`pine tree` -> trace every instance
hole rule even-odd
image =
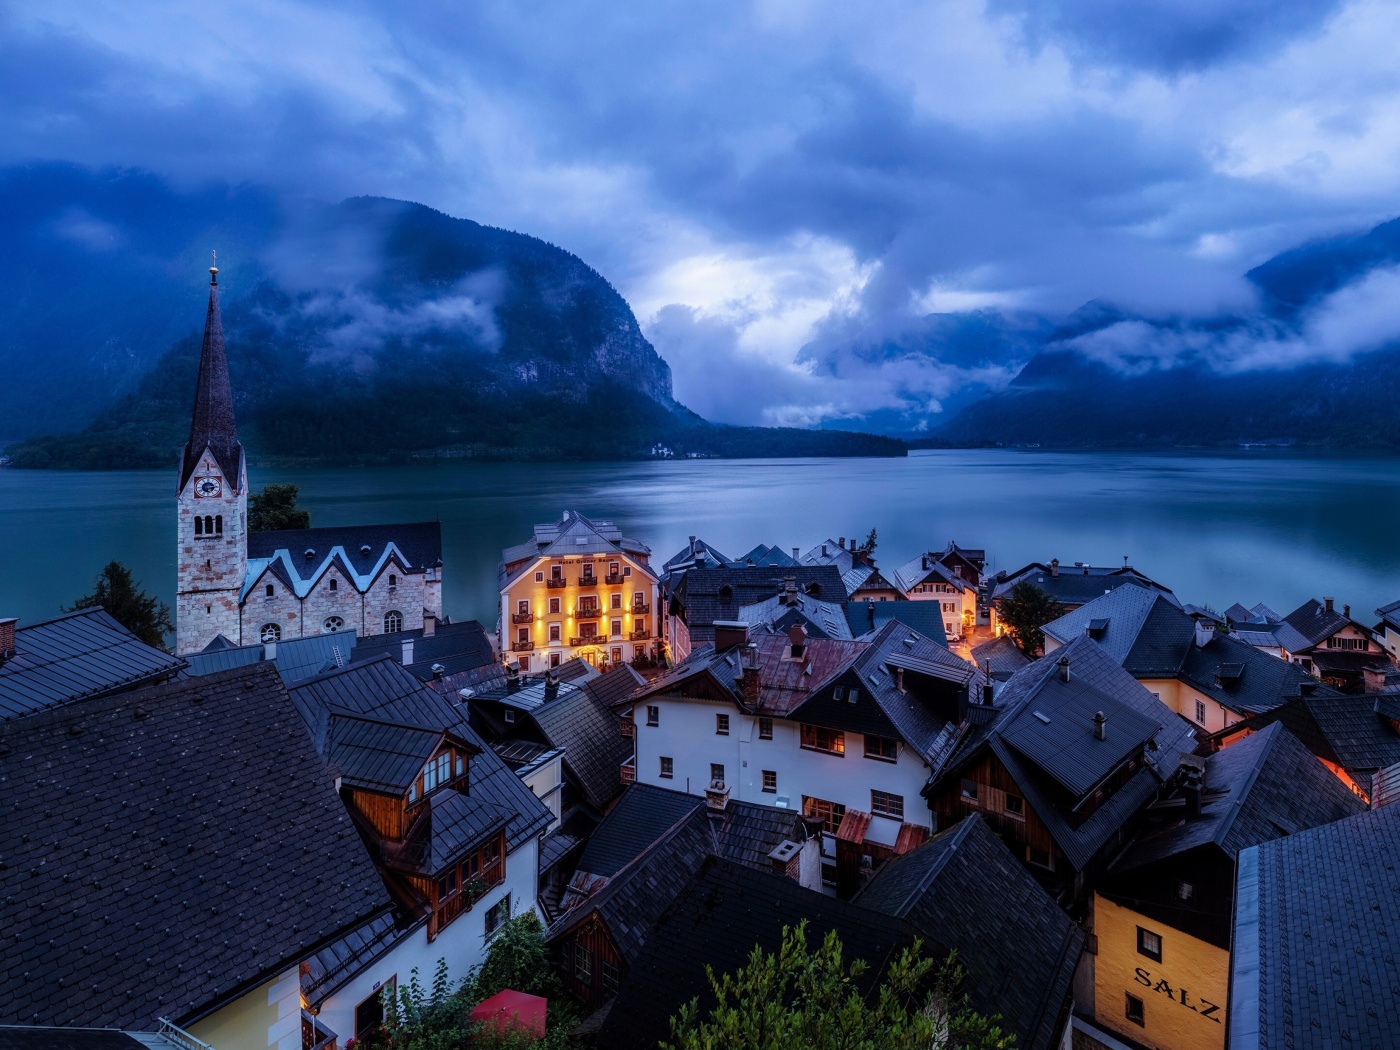
[[[1043,589],[1027,581],[1022,581],[1014,586],[1006,597],[1002,599],[998,607],[998,618],[1022,652],[1026,655],[1033,658],[1039,655],[1045,642],[1041,628],[1061,614],[1060,608]]]
[[[268,484],[261,493],[249,493],[248,527],[250,532],[259,532],[289,529],[304,529],[310,527],[310,511],[296,508],[299,487],[294,484]]]
[[[78,599],[66,611],[101,607],[145,644],[165,649],[165,636],[174,631],[170,607],[156,597],[145,593],[133,579],[131,571],[119,562],[113,561],[107,564],[96,578],[93,593]]]

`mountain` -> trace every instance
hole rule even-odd
[[[15,467],[163,467],[184,439],[198,358],[208,247],[218,247],[224,322],[241,437],[253,456],[287,460],[372,461],[417,455],[590,460],[638,456],[659,441],[683,453],[724,455],[903,454],[899,441],[858,434],[712,426],[673,400],[669,368],[643,336],[626,300],[580,258],[535,238],[447,216],[419,204],[363,197],[332,205],[289,203],[255,187],[181,192],[145,174],[44,166],[10,171],[0,180],[0,230],[12,248],[0,269],[0,366],[14,381],[0,385],[0,436],[27,439],[6,449]]]
[[[1057,326],[1005,390],[975,402],[915,445],[1038,445],[1048,447],[1219,447],[1260,444],[1337,449],[1400,450],[1400,321],[1389,306],[1400,278],[1400,219],[1362,233],[1321,240],[1281,253],[1245,274],[1259,295],[1256,313],[1212,318],[1149,318],[1092,302]]]

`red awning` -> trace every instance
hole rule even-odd
[[[471,1012],[471,1020],[493,1024],[497,1032],[505,1032],[515,1028],[528,1032],[533,1038],[540,1039],[545,1036],[547,1003],[545,998],[511,990],[504,990],[478,1004]]]

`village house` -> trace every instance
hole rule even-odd
[[[220,638],[237,647],[353,628],[361,636],[418,629],[442,616],[442,569],[440,523],[400,525],[358,526],[250,533],[248,527],[248,481],[246,457],[236,431],[217,287],[217,269],[211,267],[211,286],[190,433],[182,455],[176,495],[177,532],[176,652],[196,653]]]
[[[990,621],[994,635],[1005,634],[1005,627],[999,619],[999,605],[1019,583],[1030,583],[1046,593],[1062,614],[1073,610],[1121,586],[1133,584],[1160,592],[1173,604],[1181,605],[1170,590],[1126,564],[1120,567],[1095,567],[1081,562],[1062,567],[1057,558],[1048,563],[1032,563],[1013,572],[999,572],[987,582],[989,587]]]
[[[69,612],[53,619],[21,625],[16,618],[0,618],[0,720],[6,721],[76,701],[95,699],[172,679],[185,667],[185,661],[141,642],[100,607]]]
[[[1224,616],[1231,636],[1244,643],[1275,658],[1286,660],[1287,656],[1278,636],[1282,627],[1282,617],[1264,603],[1257,603],[1252,609],[1246,609],[1238,602],[1226,609]]]
[[[714,642],[716,622],[734,622],[742,609],[796,589],[805,597],[843,605],[848,598],[838,568],[833,565],[766,566],[761,564],[712,568],[694,567],[671,581],[666,591],[666,646],[671,660],[676,663],[685,660],[696,647]]]
[[[1087,960],[1092,976],[1094,1020],[1111,1034],[1153,1050],[1223,1050],[1228,1016],[1230,942],[1238,854],[1247,847],[1361,813],[1365,806],[1317,762],[1311,752],[1278,723],[1200,762],[1172,792],[1152,806],[1142,830],[1097,886],[1091,904],[1091,925],[1097,949]]]
[[[918,845],[932,828],[931,813],[917,802],[944,732],[961,720],[972,692],[982,687],[976,669],[894,620],[864,641],[810,638],[800,624],[779,635],[741,622],[716,625],[716,638],[618,708],[631,722],[637,745],[622,777],[716,799],[729,798],[787,807],[823,823],[826,877],[843,897],[851,895],[873,863]]]
[[[297,682],[289,692],[320,763],[338,786],[343,809],[393,895],[394,911],[357,925],[311,958],[301,972],[302,997],[324,1026],[342,1037],[362,1038],[382,1022],[382,993],[412,973],[431,974],[439,958],[447,959],[454,981],[484,960],[491,938],[510,917],[536,908],[541,840],[552,821],[551,811],[469,725],[467,709],[430,688],[386,655]]]
[[[1282,619],[1277,635],[1285,659],[1300,665],[1310,674],[1342,692],[1359,692],[1363,690],[1366,670],[1384,670],[1390,666],[1390,656],[1369,628],[1351,618],[1349,604],[1337,612],[1332,597],[1321,601],[1309,600]]]
[[[1395,601],[1375,610],[1381,621],[1373,629],[1373,635],[1380,643],[1389,655],[1392,662],[1400,667],[1400,601]]]
[[[220,1050],[287,1050],[348,1032],[326,1029],[300,1000],[301,967],[349,932],[390,913],[394,904],[271,665],[260,665],[62,704],[7,724],[0,742],[0,858],[0,924],[7,938],[0,959],[0,1023],[155,1031],[163,1019]]]
[[[1128,583],[1043,626],[1047,656],[1082,635],[1095,641],[1170,709],[1197,726],[1202,736],[1217,732],[1255,714],[1276,708],[1318,685],[1302,667],[1274,659],[1239,640],[1217,631],[1210,620],[1194,620],[1160,592]]]
[[[926,551],[897,569],[894,575],[895,583],[904,597],[914,601],[929,601],[938,603],[943,614],[944,629],[948,638],[958,640],[975,625],[981,573],[985,565],[985,551],[964,549],[951,542],[942,552]]]
[[[1400,1029],[1400,995],[1396,995],[1395,945],[1400,938],[1400,897],[1393,874],[1400,869],[1400,806],[1392,805],[1245,849],[1238,860],[1231,960],[1230,1015],[1226,1023],[1229,1050],[1322,1050],[1335,1047],[1388,1047]]]
[[[968,706],[961,726],[934,761],[935,773],[923,792],[942,829],[975,812],[980,814],[1059,900],[1076,899],[1126,839],[1141,813],[1196,745],[1192,728],[1143,687],[1092,639],[1082,636],[1019,671],[996,692],[993,703]]]
[[[500,618],[498,632],[503,657],[524,671],[555,667],[576,656],[602,668],[656,657],[659,651],[659,580],[649,564],[650,548],[624,536],[614,522],[590,519],[574,511],[566,511],[557,522],[535,526],[532,540],[504,550],[499,570]]]

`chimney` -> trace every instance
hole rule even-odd
[[[742,654],[742,669],[741,692],[746,702],[756,705],[760,695],[760,677],[757,644],[750,643],[745,645]]]
[[[1324,597],[1323,602],[1324,600],[1325,611],[1330,614],[1334,612],[1334,598],[1330,597]]]
[[[1070,681],[1070,663],[1067,656],[1062,656],[1058,663],[1058,670],[1060,681],[1067,683]]]
[[[1194,633],[1195,646],[1203,648],[1211,642],[1215,634],[1213,626],[1208,620],[1199,620],[1195,622]]]
[[[1364,692],[1368,694],[1380,693],[1384,690],[1387,674],[1387,669],[1380,667],[1365,667],[1363,671]]]
[[[546,674],[544,691],[543,693],[545,702],[549,702],[557,699],[559,684],[559,679],[558,675],[554,669],[550,668]]]
[[[264,650],[263,659],[267,661],[275,661],[277,652],[277,641],[269,641],[264,643]],[[3,658],[3,651],[0,651],[0,658]]]
[[[1182,794],[1185,802],[1185,816],[1187,820],[1196,820],[1201,817],[1202,809],[1202,793],[1200,775],[1199,771],[1190,768],[1183,784]]]
[[[903,675],[904,670],[901,666],[894,668],[894,683],[897,691],[901,693],[905,692],[904,681]]]
[[[431,667],[432,676],[434,680],[442,680],[445,676],[445,666],[439,663],[434,663]]]
[[[990,676],[990,668],[988,668],[988,678],[984,683],[981,690],[982,700],[982,704],[986,706],[992,706],[994,702],[994,683]]]
[[[1060,564],[1058,558],[1053,558],[1051,564],[1051,572],[1052,578],[1058,578]]]
[[[0,618],[0,663],[14,655],[16,648],[16,632],[17,618],[12,617],[8,618]]]
[[[796,605],[798,602],[798,589],[796,575],[789,575],[784,577],[783,586],[783,602],[787,605]]]
[[[1343,615],[1348,619],[1350,619],[1350,605],[1346,603],[1343,607]]]
[[[793,659],[799,659],[804,655],[807,632],[805,626],[801,624],[794,624],[787,633],[791,648],[791,655]]]
[[[413,663],[414,651],[414,639],[410,637],[403,640],[402,645],[402,662],[405,667]]]
[[[697,553],[696,542],[697,537],[694,534],[689,537],[689,548],[692,554]]]
[[[921,566],[922,570],[926,571],[930,568],[929,559],[927,555],[923,555],[921,559]]]
[[[729,649],[747,644],[748,640],[749,624],[743,621],[714,621],[715,636],[714,643],[716,653],[723,652]]]
[[[821,546],[821,555],[824,557],[828,555],[828,549],[827,544],[823,543]],[[1329,608],[1330,610],[1330,603]]]
[[[792,547],[792,556],[794,561],[800,561],[800,549],[797,547]]]
[[[425,612],[423,633],[425,638],[434,636],[437,623],[437,618],[436,614],[429,612]]]
[[[844,550],[846,547],[846,540],[844,536],[838,538],[838,545]],[[854,540],[851,545],[854,546]]]
[[[506,683],[508,692],[513,693],[519,690],[520,686],[520,672],[518,663],[513,662],[506,667]]]
[[[1094,738],[1101,741],[1105,740],[1106,734],[1106,717],[1102,711],[1097,711],[1094,716]]]

